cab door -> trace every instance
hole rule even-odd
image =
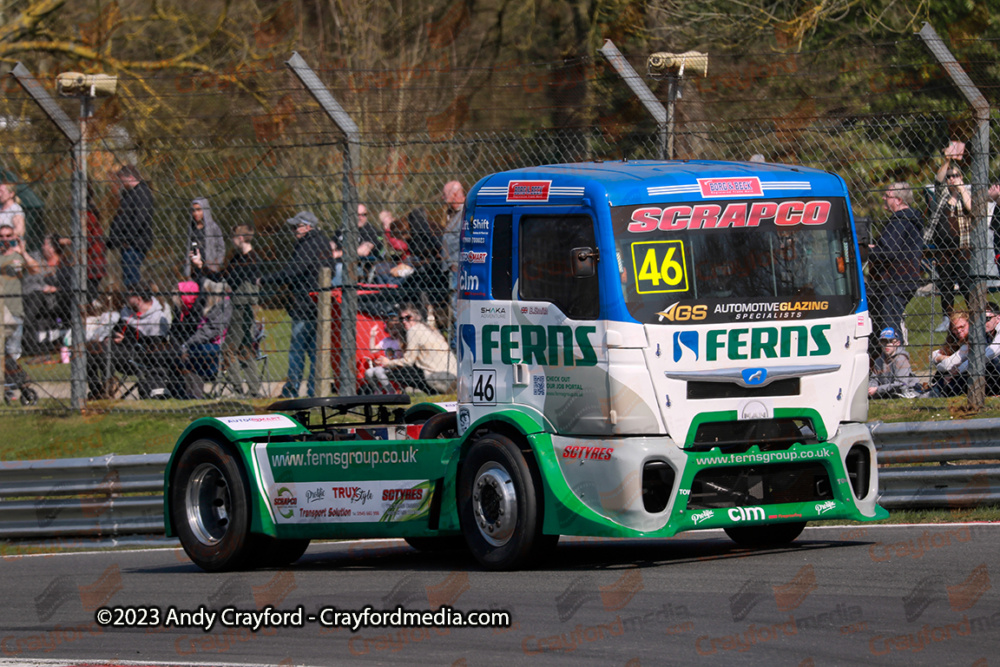
[[[607,363],[601,307],[596,231],[593,211],[582,207],[518,207],[513,217],[512,325],[498,340],[501,363],[510,368],[511,398],[514,403],[536,407],[563,434],[602,434],[610,432]],[[588,254],[592,271],[581,270],[580,256]]]

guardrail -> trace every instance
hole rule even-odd
[[[103,537],[137,534],[163,534],[163,473],[170,455],[163,455],[107,456],[93,458],[0,462],[0,538]],[[954,422],[871,423],[870,427],[879,453],[880,503],[888,509],[960,508],[1000,504],[1000,419],[982,419]],[[988,461],[957,466],[954,461]]]
[[[88,458],[0,462],[0,538],[31,538],[72,536],[105,537],[134,534],[163,533],[163,475],[170,455],[157,455],[107,456]]]
[[[962,508],[1000,504],[1000,419],[980,419],[954,422],[934,422],[874,423],[870,427],[878,451],[880,490],[879,502],[887,509]],[[956,461],[981,461],[957,466]]]

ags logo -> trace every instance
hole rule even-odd
[[[278,489],[278,495],[273,500],[273,505],[278,508],[278,512],[283,518],[290,519],[294,514],[295,510],[293,509],[297,504],[297,499],[287,487],[282,487]],[[287,508],[287,510],[283,510],[279,508]]]
[[[671,322],[698,321],[706,319],[707,313],[707,305],[697,305],[691,306],[674,303],[665,310],[657,313],[656,314],[661,322],[665,319]]]

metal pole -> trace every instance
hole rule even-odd
[[[319,272],[319,289],[317,302],[318,308],[318,324],[317,329],[316,352],[317,367],[316,372],[316,397],[329,396],[331,376],[330,350],[331,346],[331,268],[325,265]]]
[[[664,146],[667,146],[667,158],[672,157],[672,138],[665,139],[669,144],[664,144],[664,130],[668,125],[668,112],[624,57],[611,40],[606,40],[600,51],[606,58],[653,117],[660,131],[661,141],[661,159],[663,155]],[[665,134],[672,137],[672,125]],[[673,97],[671,97],[671,111],[669,116],[672,120],[672,109]]]
[[[989,160],[990,112],[989,102],[973,83],[936,32],[929,24],[925,23],[919,33],[925,44],[946,71],[953,82],[973,108],[977,124],[970,146],[973,217],[971,270],[975,281],[970,295],[971,301],[969,305],[972,317],[969,336],[969,372],[968,406],[970,410],[979,411],[985,406],[985,354],[986,342],[984,326],[984,319],[990,258],[987,253],[988,226],[987,199]]]
[[[674,159],[675,154],[674,145],[675,123],[675,106],[679,91],[680,85],[679,77],[675,75],[670,75],[668,79],[668,97],[666,130],[666,154],[665,159]]]
[[[341,319],[339,385],[339,395],[352,395],[357,393],[356,380],[356,334],[358,302],[357,286],[358,282],[358,259],[357,252],[358,240],[357,211],[359,203],[356,186],[356,174],[357,164],[355,160],[359,152],[356,147],[352,147],[350,139],[344,149],[343,193],[342,236],[344,243],[342,260],[343,264],[343,278],[341,288]]]
[[[360,162],[360,132],[358,126],[322,83],[319,78],[296,51],[286,64],[345,136],[343,183],[343,208],[342,225],[344,244],[342,261],[344,269],[341,309],[341,362],[339,372],[340,394],[356,394],[356,337],[357,301],[357,245],[358,233],[356,219],[358,200],[356,186],[358,179],[357,172]]]
[[[91,98],[84,94],[81,98],[80,117],[80,136],[74,147],[73,204],[73,211],[71,228],[73,267],[71,281],[74,305],[71,312],[72,351],[71,356],[71,408],[76,411],[82,410],[86,404],[87,383],[86,370],[86,348],[84,318],[84,311],[87,300],[87,165],[86,124],[91,112]]]

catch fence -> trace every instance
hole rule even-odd
[[[89,292],[73,291],[66,240],[74,235],[73,160],[65,139],[12,77],[5,80],[0,109],[0,166],[15,185],[25,214],[24,245],[40,259],[41,272],[25,277],[20,367],[8,371],[9,411],[19,410],[17,391],[30,378],[44,408],[141,409],[156,397],[174,397],[154,408],[203,413],[204,399],[305,394],[309,389],[309,357],[325,319],[331,330],[328,344],[319,343],[318,395],[382,390],[377,359],[408,346],[404,313],[428,320],[433,338],[408,344],[438,351],[442,368],[421,377],[389,375],[393,392],[408,387],[433,394],[453,392],[452,311],[458,230],[449,227],[444,185],[455,180],[467,191],[481,177],[500,170],[559,162],[662,157],[662,132],[602,56],[562,63],[469,68],[439,59],[432,65],[399,71],[356,70],[308,60],[324,90],[356,125],[357,135],[346,136],[317,95],[280,62],[232,77],[178,75],[123,81],[115,98],[95,100],[93,116],[84,122],[92,224],[88,260]],[[896,181],[912,187],[914,210],[931,219],[947,192],[932,188],[946,147],[955,139],[968,144],[957,171],[984,196],[1000,172],[996,155],[988,151],[983,172],[971,173],[977,117],[922,41],[916,37],[862,54],[754,54],[713,59],[706,77],[685,77],[670,141],[676,158],[747,160],[754,156],[840,173],[849,187],[864,255],[873,243],[879,267],[869,266],[869,304],[879,329],[888,325],[900,331],[916,379],[908,396],[937,386],[936,394],[964,393],[968,369],[937,370],[930,355],[942,347],[961,356],[961,341],[939,330],[945,312],[968,310],[973,285],[998,286],[993,218],[975,218],[980,227],[965,240],[930,233],[914,257],[888,244],[883,193]],[[198,242],[201,262],[223,269],[240,229],[252,245],[264,282],[242,290],[238,274],[205,288],[203,272],[193,271],[199,294],[190,294],[192,240]],[[170,342],[135,338],[128,351],[113,342],[124,322],[115,319],[122,305],[149,309],[147,295],[170,317]],[[117,176],[122,165],[135,165],[152,198],[147,237],[141,210],[122,217],[122,194],[133,190]],[[76,301],[86,302],[86,384],[71,390],[71,357],[82,354],[68,335]],[[996,128],[996,56],[962,63],[991,106],[987,123]],[[334,289],[330,315],[302,316],[303,294],[319,290],[319,266],[330,266]],[[311,245],[298,242],[289,221],[304,210],[316,216]],[[217,225],[192,235],[192,203],[199,199]],[[137,286],[121,268],[129,249],[142,249]],[[228,343],[203,325],[206,309],[229,323]],[[369,237],[382,247],[374,260],[350,256]],[[872,273],[916,260],[915,277]],[[666,99],[666,82],[641,75],[657,97]],[[996,392],[991,364],[971,367]],[[340,322],[357,304],[356,325],[343,337]],[[359,231],[356,203],[367,207],[369,232]],[[392,235],[407,244],[394,247],[383,233],[381,217],[388,218]],[[979,311],[972,313],[972,330],[990,325]],[[983,53],[983,44],[957,45],[957,52]],[[951,231],[954,220],[938,215],[938,229]],[[645,57],[626,54],[641,73]],[[52,94],[53,77],[38,76]],[[982,341],[971,357],[988,355]]]

